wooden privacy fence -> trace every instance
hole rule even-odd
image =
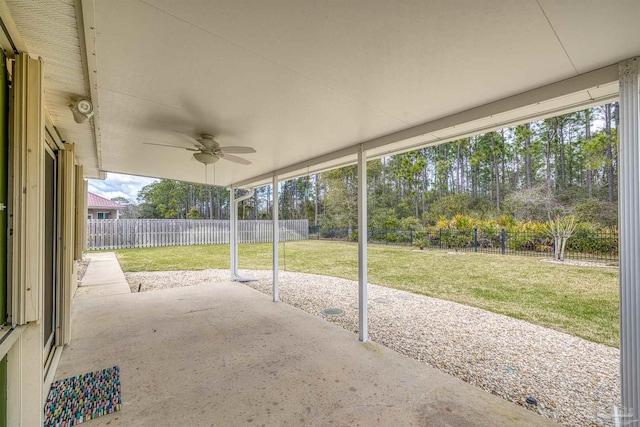
[[[192,245],[217,244],[229,244],[229,220],[151,219],[88,219],[88,249],[93,250]],[[263,243],[272,241],[272,220],[239,220],[238,225],[238,243]],[[308,220],[279,220],[279,237],[281,241],[308,240]]]

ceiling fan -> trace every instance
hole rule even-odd
[[[176,132],[184,139],[191,143],[196,148],[189,148],[173,145],[153,143],[146,143],[144,144],[184,149],[188,151],[194,151],[193,158],[201,163],[206,165],[214,163],[221,159],[226,160],[244,165],[251,165],[250,161],[238,156],[231,155],[230,153],[241,154],[255,153],[257,151],[251,147],[237,146],[222,146],[216,141],[212,135],[208,134],[202,134],[200,138],[194,138],[180,132]]]

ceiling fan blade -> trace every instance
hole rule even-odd
[[[188,135],[178,131],[174,131],[178,134],[186,141],[195,146],[199,149],[205,149],[207,148],[196,139]]]
[[[151,145],[158,146],[174,148],[183,149],[190,151],[199,151],[199,150],[191,148],[188,148],[180,146],[166,144],[152,143],[144,142],[143,144],[147,145]]]
[[[241,154],[256,153],[256,150],[251,147],[235,146],[224,146],[219,148],[219,151],[223,153],[234,153]]]
[[[226,154],[221,152],[220,157],[223,159],[233,162],[245,165],[250,165],[251,163],[250,161],[240,157]]]

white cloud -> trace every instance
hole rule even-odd
[[[101,180],[89,179],[89,191],[93,193],[109,199],[116,197],[124,197],[135,203],[138,193],[143,187],[157,180],[152,178],[142,177],[113,173],[108,173],[106,180]]]

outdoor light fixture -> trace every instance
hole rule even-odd
[[[76,123],[83,123],[93,116],[94,109],[91,101],[87,99],[79,99],[79,100],[72,102],[69,107],[73,114],[74,119]]]
[[[218,161],[219,157],[213,154],[206,152],[200,152],[192,154],[194,155],[192,156],[198,161],[205,164],[210,164],[214,163]]]

